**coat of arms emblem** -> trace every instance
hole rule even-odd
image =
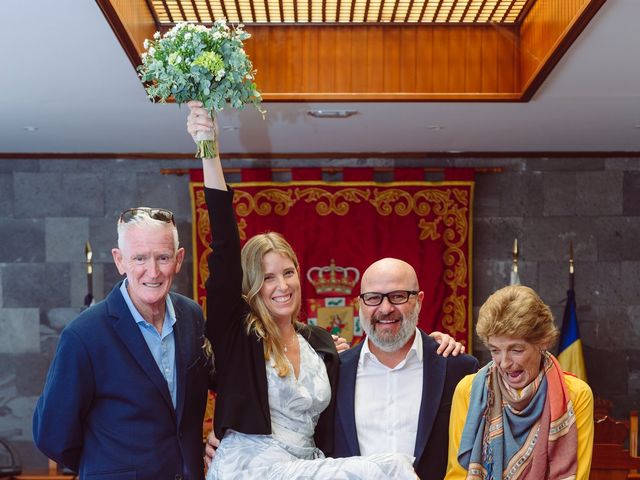
[[[335,259],[331,259],[329,265],[319,267],[317,266],[310,268],[307,272],[306,277],[319,298],[307,299],[307,320],[309,324],[321,326],[331,333],[345,338],[348,342],[352,343],[355,337],[361,337],[363,334],[357,314],[357,297],[352,293],[360,278],[360,271],[354,267],[344,267],[335,265]]]

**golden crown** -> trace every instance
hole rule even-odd
[[[321,294],[325,294],[329,293],[336,294],[350,294],[360,278],[360,271],[354,267],[346,267],[336,266],[334,258],[330,260],[330,265],[321,267],[313,267],[308,270],[306,276],[310,283],[314,286],[316,293]]]

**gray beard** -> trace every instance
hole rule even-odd
[[[399,350],[410,340],[416,329],[419,318],[420,305],[417,302],[413,310],[408,314],[403,316],[400,329],[397,334],[380,334],[375,331],[375,324],[371,321],[364,321],[362,311],[359,311],[362,327],[370,341],[377,347],[386,352],[394,352]]]

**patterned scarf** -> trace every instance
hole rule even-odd
[[[564,374],[554,356],[545,351],[543,355],[543,367],[535,380],[519,392],[505,384],[495,363],[491,362],[477,373],[472,384],[470,404],[462,436],[458,457],[459,464],[468,470],[467,480],[480,480],[551,479],[556,480],[575,479],[577,468],[577,430],[574,411],[564,379]]]

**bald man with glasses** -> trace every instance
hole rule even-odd
[[[202,427],[211,361],[204,346],[204,320],[201,308],[190,299],[170,291],[174,276],[180,271],[185,253],[179,246],[178,235],[173,214],[165,209],[140,207],[123,211],[118,220],[118,247],[111,251],[120,274],[125,276],[102,301],[85,310],[63,330],[42,394],[37,403],[33,421],[33,441],[48,457],[79,473],[81,479],[200,480],[204,479],[202,449]]]
[[[438,343],[417,327],[424,292],[420,291],[416,273],[412,266],[402,260],[387,258],[375,262],[362,274],[359,317],[367,336],[359,345],[341,354],[341,359],[335,421],[334,457],[343,457],[388,452],[404,453],[415,457],[414,468],[420,478],[441,479],[446,475],[449,415],[454,390],[459,380],[478,369],[478,361],[470,355],[442,356],[438,354]]]

